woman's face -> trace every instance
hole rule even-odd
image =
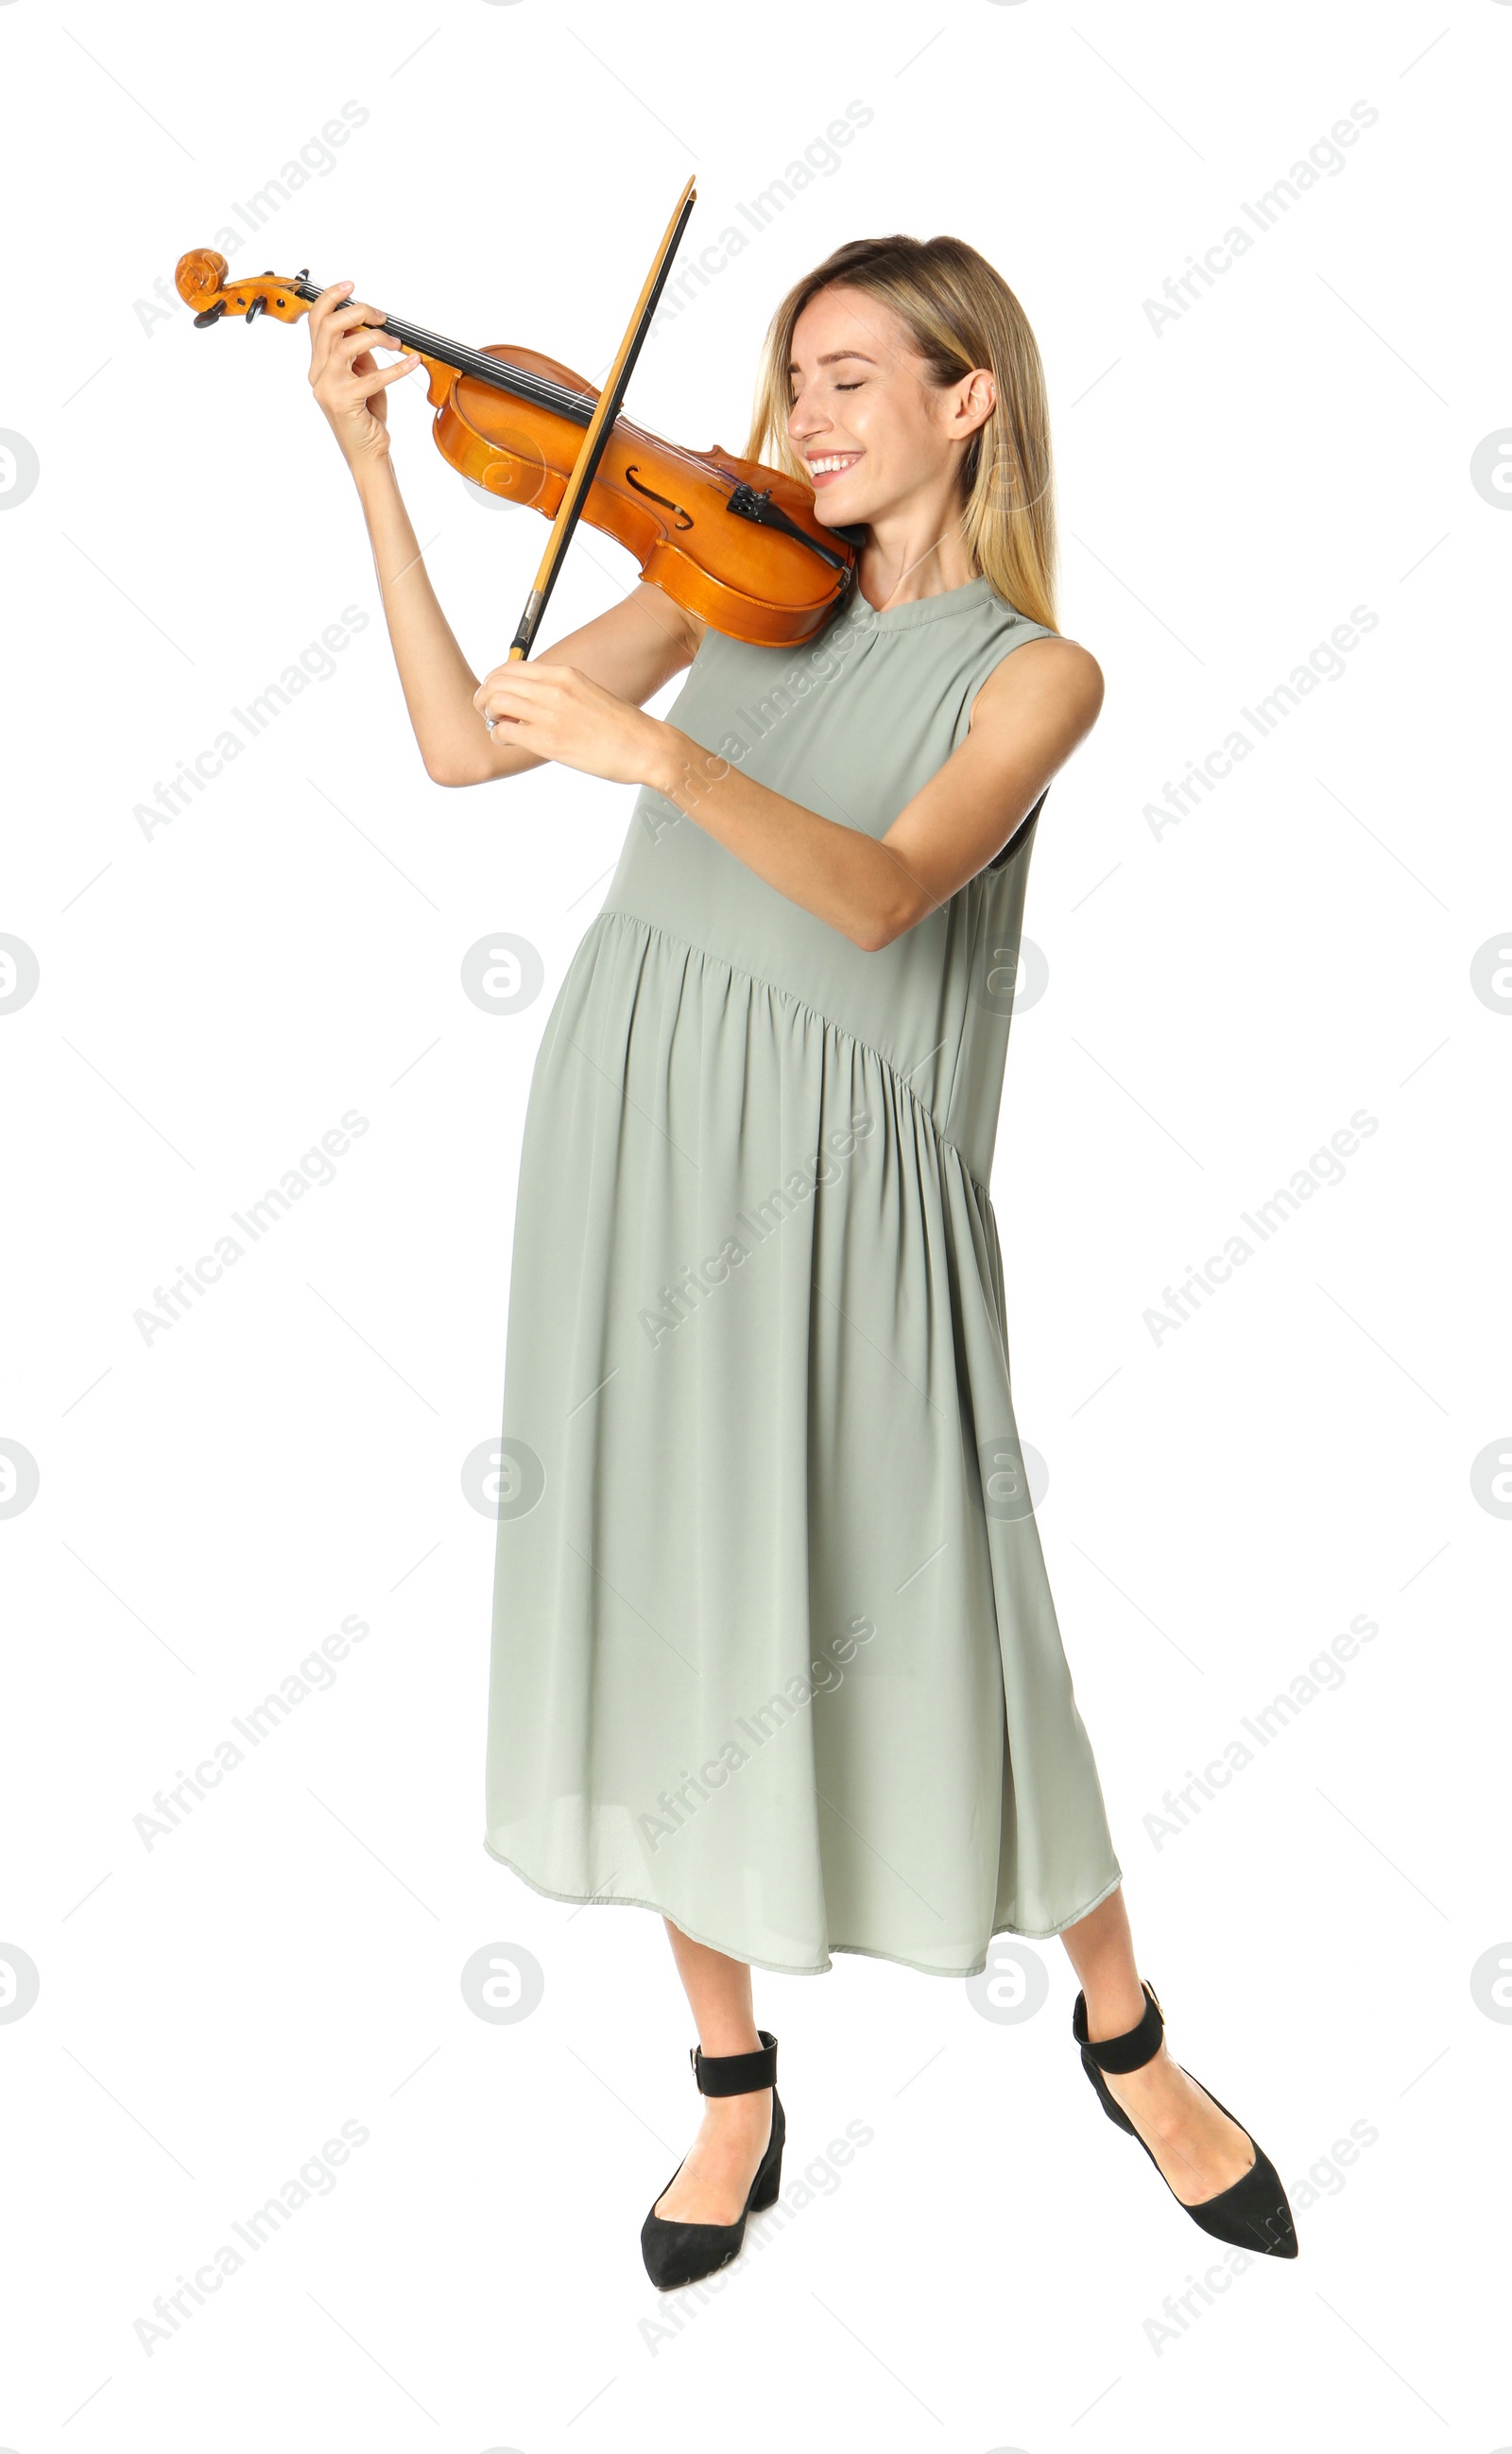
[[[827,525],[871,524],[951,492],[965,443],[991,412],[994,397],[991,374],[980,371],[944,388],[933,383],[905,329],[892,310],[864,292],[839,286],[819,292],[801,313],[794,331],[790,377],[793,397],[787,432],[815,489],[817,516]]]

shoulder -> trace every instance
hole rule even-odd
[[[1009,718],[1020,720],[1029,709],[1079,738],[1096,722],[1104,695],[1104,678],[1097,659],[1079,642],[1046,631],[1015,642],[1010,633],[1003,642],[1004,652],[982,681],[971,710],[972,729]]]

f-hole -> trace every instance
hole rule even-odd
[[[659,494],[639,481],[634,466],[627,466],[625,472],[626,478],[636,491],[672,512],[675,517],[675,525],[680,530],[686,531],[693,525],[692,517],[674,502]]]

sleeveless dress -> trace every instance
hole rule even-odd
[[[557,1899],[639,1904],[736,1960],[792,1973],[824,1973],[842,1950],[960,1978],[982,1972],[995,1932],[1047,1937],[1094,1908],[1121,1881],[1089,1741],[1074,1700],[1013,1420],[999,1236],[989,1192],[1033,823],[942,909],[871,954],[771,888],[671,803],[642,791],[612,883],[564,977],[538,1053],[524,1131],[508,1318],[487,1747],[487,1849],[538,1890]],[[979,580],[878,614],[856,590],[812,643],[785,653],[706,634],[670,717],[684,734],[808,809],[879,837],[965,737],[975,693],[1004,654],[1044,633]]]

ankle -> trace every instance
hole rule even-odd
[[[1138,1981],[1120,1979],[1084,1988],[1088,2042],[1104,2042],[1127,2034],[1139,2025],[1148,2007],[1147,1999]]]
[[[767,2116],[771,2107],[772,2089],[765,2088],[722,2098],[710,2097],[703,2099],[705,2114],[716,2122],[735,2127],[753,2125]]]
[[[727,2023],[712,2023],[706,2035],[701,2026],[699,2033],[699,2043],[704,2059],[708,2061],[759,2052],[764,2049],[763,2038],[754,2023],[747,2025],[734,2022]]]

